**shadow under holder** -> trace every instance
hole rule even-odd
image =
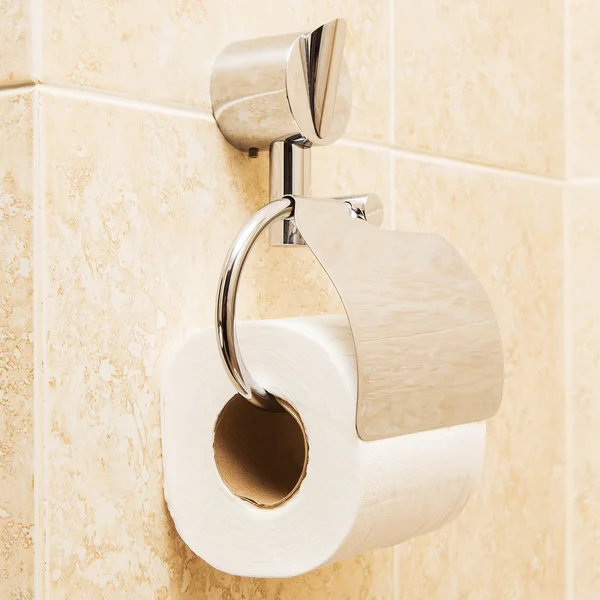
[[[240,354],[235,328],[235,309],[237,290],[244,263],[256,239],[268,226],[272,246],[308,245],[340,295],[353,336],[357,367],[357,396],[356,427],[359,438],[368,441],[491,418],[500,405],[503,383],[503,352],[498,326],[488,298],[473,273],[450,243],[438,235],[382,231],[383,205],[376,193],[331,198],[311,198],[311,147],[332,144],[344,133],[351,111],[351,80],[343,57],[346,23],[336,18],[307,33],[283,35],[236,42],[224,48],[214,64],[211,80],[212,111],[222,133],[235,148],[252,154],[265,149],[270,151],[270,202],[255,214],[234,240],[223,266],[217,297],[216,318],[217,339],[224,366],[237,392],[254,405],[271,412],[285,410],[275,397],[250,375]]]

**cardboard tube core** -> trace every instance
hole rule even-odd
[[[222,480],[231,492],[242,499],[263,508],[272,508],[288,500],[298,489],[305,475],[308,461],[308,445],[303,425],[297,413],[288,404],[281,402],[287,412],[275,413],[266,411],[256,407],[237,394],[225,405],[215,424],[213,448],[216,466]]]

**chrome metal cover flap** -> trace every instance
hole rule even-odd
[[[313,253],[325,270],[338,292],[347,314],[354,339],[357,365],[357,433],[364,440],[374,440],[486,419],[496,413],[501,400],[503,384],[503,354],[499,328],[489,300],[475,276],[453,246],[439,235],[387,231],[352,216],[347,204],[343,202],[294,196],[296,225]]]

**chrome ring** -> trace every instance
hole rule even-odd
[[[234,386],[240,395],[259,408],[273,412],[280,412],[284,410],[275,397],[255,381],[248,371],[240,353],[236,332],[235,317],[237,291],[239,282],[247,256],[260,235],[269,225],[279,219],[293,217],[294,201],[292,197],[285,197],[268,204],[255,213],[250,220],[237,235],[228,253],[223,266],[219,283],[216,306],[216,332],[219,351],[227,373]]]

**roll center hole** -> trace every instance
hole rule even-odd
[[[231,492],[242,499],[261,507],[272,508],[286,501],[297,491],[305,474],[308,460],[308,445],[303,425],[298,415],[289,405],[285,405],[286,412],[274,413],[259,409],[237,394],[225,405],[218,418],[215,426],[213,447],[216,466],[222,480]]]

